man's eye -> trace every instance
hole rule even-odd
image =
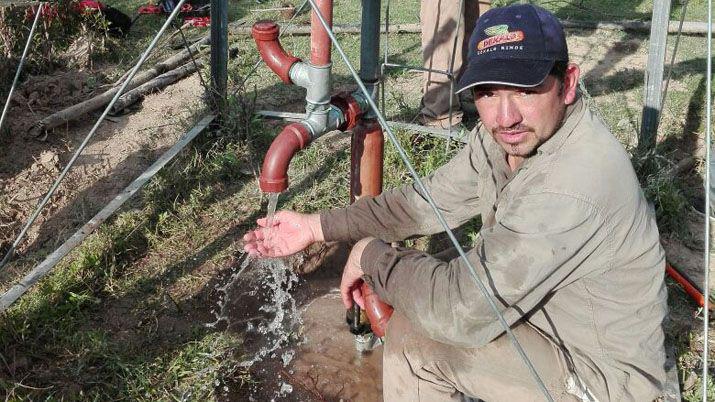
[[[488,91],[477,91],[479,92],[475,92],[474,97],[476,99],[480,99],[489,97],[493,96],[493,93]]]
[[[526,96],[531,95],[536,93],[537,92],[531,89],[523,89],[518,92],[523,96]]]

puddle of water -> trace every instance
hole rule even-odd
[[[303,313],[305,341],[298,350],[292,365],[293,375],[290,382],[295,386],[309,390],[314,396],[313,400],[371,402],[382,401],[382,380],[381,376],[382,360],[382,346],[368,353],[359,353],[355,347],[355,338],[347,329],[345,321],[345,310],[342,304],[338,289],[314,300],[303,309]]]
[[[240,351],[244,355],[240,365],[250,376],[250,382],[228,386],[216,387],[218,400],[289,401],[381,401],[381,348],[367,354],[359,354],[355,348],[355,339],[345,323],[345,310],[341,302],[337,288],[347,252],[343,249],[328,254],[321,268],[301,279],[293,272],[309,262],[310,257],[295,256],[284,259],[249,259],[246,255],[215,288],[219,297],[214,312],[216,319],[207,325],[218,330],[240,333],[245,341]]]

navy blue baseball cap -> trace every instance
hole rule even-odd
[[[562,25],[554,15],[540,7],[529,4],[519,4],[489,10],[480,17],[472,34],[469,43],[468,64],[458,83],[457,93],[477,85],[490,84],[523,87],[533,87],[542,83],[557,61],[568,61],[568,50]]]

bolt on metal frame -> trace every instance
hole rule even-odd
[[[458,36],[462,24],[464,8],[464,0],[459,0],[458,17],[456,27],[454,33],[451,56],[447,70],[436,69],[419,66],[401,64],[390,62],[389,58],[390,54],[389,44],[390,14],[390,0],[387,0],[385,9],[384,50],[383,62],[381,64],[381,73],[380,92],[381,100],[380,104],[382,113],[385,114],[385,71],[392,69],[397,69],[411,71],[419,71],[425,73],[434,73],[444,75],[448,78],[450,84],[449,87],[450,94],[454,94],[455,79],[454,66],[457,48]],[[453,127],[452,120],[454,112],[453,109],[453,95],[449,98],[448,121],[448,127],[445,131],[446,135],[445,153],[449,152],[453,138]],[[409,129],[429,134],[433,134],[433,130],[427,130],[427,127],[412,125]]]

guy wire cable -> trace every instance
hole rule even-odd
[[[56,190],[74,163],[95,133],[104,119],[107,115],[112,107],[123,93],[126,88],[156,45],[159,39],[176,16],[186,0],[180,0],[159,31],[155,36],[149,46],[144,52],[139,60],[107,106],[104,111],[90,131],[63,170],[53,184],[51,188],[35,210],[25,225],[13,244],[0,262],[0,270],[10,258],[30,227]]]
[[[475,270],[455,236],[414,168],[407,155],[381,113],[361,79],[347,57],[334,34],[323,17],[314,0],[308,0],[322,25],[350,72],[388,136],[417,185],[421,193],[426,199],[435,213],[438,220],[445,230],[460,256],[468,268],[472,278],[486,299],[519,355],[528,369],[547,401],[553,402],[553,399],[521,346],[501,314]]]
[[[38,7],[32,26],[17,69],[12,85],[8,94],[6,102],[1,116],[0,117],[0,136],[2,133],[2,126],[6,116],[12,97],[29,49],[40,16],[46,3],[41,2]],[[2,265],[0,263],[0,268]]]
[[[704,246],[704,280],[703,289],[704,295],[703,328],[703,354],[702,385],[702,398],[703,402],[707,402],[708,369],[709,313],[709,295],[710,235],[710,197],[711,165],[712,107],[711,103],[712,93],[711,83],[712,69],[712,0],[708,0],[707,43],[706,92],[706,119],[705,142],[706,161],[705,168],[705,213]]]

